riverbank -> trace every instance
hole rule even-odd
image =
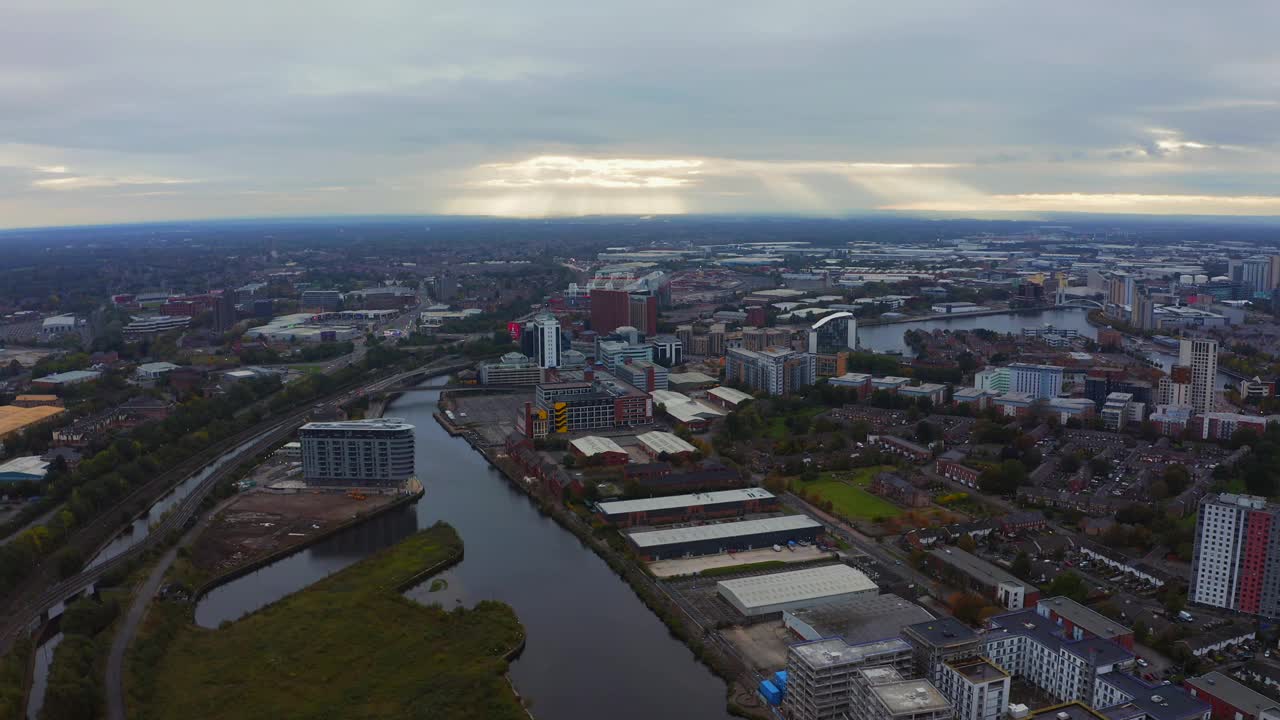
[[[452,436],[460,436],[514,487],[524,494],[542,514],[551,518],[602,559],[616,575],[625,581],[641,602],[663,622],[672,636],[681,641],[698,660],[726,684],[726,708],[730,714],[750,718],[767,718],[772,717],[754,688],[756,679],[749,667],[723,650],[717,641],[714,628],[704,628],[669,597],[654,578],[622,551],[614,547],[604,538],[595,533],[586,519],[561,503],[559,498],[551,497],[542,492],[540,485],[522,482],[523,472],[506,457],[502,449],[477,444],[477,434],[455,426],[441,413],[437,412],[432,415],[444,430]]]
[[[457,563],[464,553],[461,539],[450,525],[437,524],[217,631],[210,631],[188,624],[181,628],[156,668],[155,694],[136,714],[143,718],[186,718],[326,717],[339,707],[344,717],[494,718],[500,720],[529,717],[504,677],[508,664],[524,644],[525,630],[506,604],[483,601],[471,609],[446,611],[437,605],[424,605],[401,595],[402,590]]]
[[[232,568],[226,569],[201,584],[193,593],[191,603],[193,609],[207,593],[218,587],[299,552],[348,529],[367,522],[396,509],[416,502],[423,497],[425,491],[421,483],[414,478],[407,494],[399,495],[389,502],[376,506],[345,521],[322,529],[287,545],[248,559]],[[198,555],[200,542],[198,538],[192,555]],[[232,507],[226,507],[223,512],[229,511]]]
[[[933,321],[1001,315],[1018,314],[1028,312],[1040,312],[1056,308],[1056,306],[1045,306],[1018,308],[1009,308],[957,313],[947,313],[887,319],[889,320],[875,319],[858,322],[859,328]]]

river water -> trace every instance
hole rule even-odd
[[[1086,309],[1066,309],[1034,310],[1006,314],[975,317],[958,316],[950,318],[863,327],[858,327],[858,338],[861,348],[878,352],[894,352],[911,353],[903,340],[903,334],[908,330],[922,330],[931,332],[936,329],[953,330],[968,330],[983,328],[999,333],[1012,333],[1020,336],[1023,328],[1036,328],[1051,325],[1059,329],[1076,330],[1079,334],[1093,339],[1097,337],[1096,329],[1088,323]]]
[[[429,582],[407,593],[419,601],[468,606],[488,598],[512,605],[527,630],[527,648],[511,667],[513,681],[539,720],[594,720],[604,712],[613,720],[649,720],[653,718],[726,718],[725,687],[640,601],[628,585],[577,538],[543,515],[462,439],[450,437],[433,418],[438,392],[407,394],[387,408],[386,415],[404,418],[417,427],[416,461],[426,494],[417,504],[387,514],[212,591],[197,606],[196,621],[206,628],[237,619],[442,519],[456,528],[465,543],[465,560],[440,576],[448,582],[447,590],[428,593]]]

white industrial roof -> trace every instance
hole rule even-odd
[[[39,456],[24,456],[14,458],[0,465],[0,474],[9,473],[18,473],[36,475],[43,475],[47,470],[50,463],[41,459]]]
[[[632,533],[629,538],[639,547],[650,547],[696,541],[740,537],[763,533],[823,527],[820,523],[804,515],[792,515],[781,517],[742,521]]]
[[[708,395],[713,395],[735,405],[745,401],[754,399],[752,395],[734,388],[721,386],[708,390]]]
[[[823,567],[722,581],[717,583],[719,591],[734,595],[742,607],[749,608],[774,605],[844,594],[877,590],[877,586],[864,573],[845,565],[832,565]]]
[[[673,455],[683,453],[692,453],[697,451],[696,447],[675,435],[670,433],[657,431],[651,431],[636,436],[636,440],[658,454],[665,453]]]
[[[725,415],[724,410],[693,400],[678,392],[662,390],[656,390],[650,394],[656,404],[662,404],[662,410],[679,421],[685,423],[698,420],[706,420]]]
[[[607,515],[622,514],[696,506],[703,506],[724,503],[774,498],[773,494],[760,488],[741,489],[630,500],[603,502],[598,504],[599,510]]]
[[[611,439],[606,437],[592,436],[578,438],[571,441],[570,445],[584,455],[589,457],[605,453],[627,453],[624,449]]]

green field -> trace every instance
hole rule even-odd
[[[156,667],[156,692],[146,708],[133,708],[132,716],[148,718],[353,718],[528,719],[503,675],[509,665],[504,655],[520,643],[524,631],[511,609],[502,603],[480,602],[474,609],[449,611],[419,604],[399,594],[403,586],[421,572],[460,554],[463,544],[451,527],[441,524],[410,537],[399,544],[234,623],[213,631],[186,625]]]
[[[806,407],[792,413],[770,417],[767,424],[765,433],[771,440],[780,441],[785,440],[793,434],[786,424],[787,419],[791,417],[807,416],[811,419],[825,411],[824,407]]]
[[[793,485],[794,490],[826,500],[830,500],[836,513],[851,519],[871,520],[875,518],[891,518],[902,514],[902,509],[888,501],[863,489],[877,473],[889,468],[881,466],[846,472],[823,472],[819,480],[807,483],[797,481]]]

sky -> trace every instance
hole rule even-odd
[[[231,217],[396,213],[555,216],[587,214],[792,213],[827,216],[886,210],[980,217],[1082,212],[1280,216],[1280,4],[1274,0],[1054,2],[1008,0],[690,2],[334,0],[183,3],[170,0],[0,0],[0,227]]]

